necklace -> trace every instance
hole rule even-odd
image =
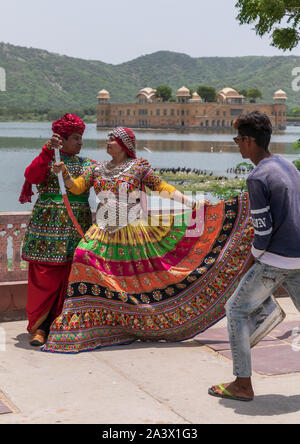
[[[112,161],[105,161],[100,163],[97,169],[98,172],[100,176],[104,179],[112,179],[117,177],[129,169],[132,165],[132,163],[137,159],[126,159],[123,163],[117,166],[113,166]]]
[[[120,163],[121,164],[115,165],[115,164],[113,160],[109,161],[106,166],[108,170],[109,169],[112,170],[112,169],[119,168],[123,167],[123,166],[128,164],[130,161],[130,164],[133,159],[129,159],[127,158]]]

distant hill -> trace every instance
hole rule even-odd
[[[174,95],[181,85],[196,88],[200,85],[214,86],[218,90],[227,86],[237,89],[259,88],[263,94],[263,102],[272,102],[274,91],[280,88],[287,92],[289,108],[300,107],[300,93],[293,92],[291,87],[292,79],[292,69],[300,65],[300,57],[290,56],[267,57],[253,56],[228,58],[218,57],[193,58],[188,55],[166,51],[160,51],[152,54],[139,57],[131,61],[117,65],[107,64],[100,61],[89,61],[51,53],[44,50],[20,47],[5,43],[0,43],[0,66],[6,70],[7,82],[7,92],[0,92],[0,107],[12,107],[61,109],[68,107],[79,108],[96,106],[97,101],[96,97],[99,90],[104,88],[110,91],[112,102],[134,102],[138,90],[147,86],[156,87],[161,84],[166,84],[172,87]]]

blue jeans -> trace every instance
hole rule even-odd
[[[249,333],[249,316],[281,285],[286,289],[299,312],[300,310],[300,269],[295,270],[281,269],[258,262],[256,262],[245,275],[238,286],[236,290],[226,304],[226,311],[228,327],[233,363],[233,372],[235,376],[244,378],[251,377],[252,373],[250,344]]]

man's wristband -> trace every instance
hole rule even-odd
[[[51,145],[50,141],[49,140],[46,144],[46,146],[49,150],[54,151],[54,149]]]

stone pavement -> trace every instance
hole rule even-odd
[[[126,346],[113,347],[77,355],[64,355],[45,353],[29,346],[25,321],[0,323],[0,336],[7,339],[0,342],[0,424],[42,423],[121,424],[233,424],[237,423],[248,424],[283,424],[300,423],[300,334],[297,329],[300,324],[300,317],[289,298],[280,298],[279,302],[287,314],[286,320],[252,351],[254,368],[253,383],[256,395],[254,401],[247,403],[218,399],[208,395],[207,390],[211,385],[232,380],[232,363],[228,344],[225,319],[203,334],[183,343],[137,343]]]
[[[251,354],[253,371],[259,374],[267,376],[296,373],[300,373],[300,353],[294,353],[300,351],[300,319],[297,321],[287,321],[283,322],[279,325],[255,347],[253,349]],[[201,344],[209,347],[223,356],[232,359],[232,355],[226,326],[223,328],[218,328],[210,329],[198,336],[195,340]]]

